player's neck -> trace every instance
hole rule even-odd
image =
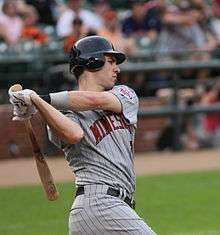
[[[81,79],[83,80],[79,80],[79,83],[78,90],[83,91],[98,91],[96,92],[104,91],[104,88],[101,86],[100,86],[90,79]]]

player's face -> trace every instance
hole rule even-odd
[[[120,70],[117,64],[116,65],[116,60],[114,56],[112,55],[106,55],[105,58],[105,63],[101,70],[97,71],[96,77],[98,84],[98,85],[103,87],[103,90],[108,90],[112,88],[115,84],[117,80],[117,77],[120,71]]]

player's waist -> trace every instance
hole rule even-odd
[[[115,169],[115,172],[106,171],[108,172],[101,171],[97,168],[83,169],[78,171],[74,171],[75,175],[75,182],[77,186],[83,185],[83,186],[87,185],[86,186],[90,185],[90,187],[93,187],[93,185],[98,186],[96,185],[101,185],[101,187],[105,186],[109,186],[115,188],[122,188],[126,189],[127,193],[127,196],[132,196],[132,195],[135,190],[135,175],[130,176],[132,175],[127,176],[116,170]],[[90,192],[92,191],[91,189]]]
[[[87,185],[85,186],[78,186],[75,196],[76,197],[80,195],[91,195],[89,196],[95,195],[101,193],[106,194],[111,196],[120,198],[121,199],[131,207],[134,208],[135,205],[133,197],[126,192],[127,191],[121,188],[115,188],[105,185]]]

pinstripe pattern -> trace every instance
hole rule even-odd
[[[70,235],[91,234],[99,235],[130,234],[134,235],[139,234],[149,235],[154,233],[150,229],[139,217],[122,199],[106,195],[108,185],[125,192],[127,196],[131,198],[135,188],[134,158],[133,149],[133,145],[136,125],[137,121],[138,104],[138,98],[133,90],[125,86],[115,86],[110,92],[114,94],[120,101],[122,105],[122,114],[118,114],[106,111],[99,110],[78,112],[69,112],[65,115],[81,126],[84,132],[84,137],[78,144],[64,146],[60,140],[49,130],[49,137],[51,141],[59,147],[63,149],[66,158],[75,175],[75,182],[77,186],[86,185],[85,190],[85,194],[78,196],[74,202],[70,214],[69,225]]]
[[[119,198],[113,197],[106,194],[107,186],[101,185],[92,185],[84,187],[87,189],[84,195],[81,195],[76,198],[70,211],[69,224],[70,235],[78,235],[82,234],[97,235],[104,235],[102,234],[111,235],[129,234],[132,235],[151,235],[155,234],[144,222],[136,213],[133,209],[132,209],[125,203]]]

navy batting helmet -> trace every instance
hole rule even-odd
[[[77,74],[77,70],[81,70],[82,72],[85,68],[86,69],[94,71],[94,70],[98,70],[104,65],[105,61],[105,57],[104,55],[110,54],[114,55],[117,64],[121,64],[126,59],[125,54],[122,53],[115,50],[113,46],[109,41],[102,37],[98,36],[88,36],[79,40],[78,40],[72,48],[70,54],[70,72],[75,74],[76,75]]]

